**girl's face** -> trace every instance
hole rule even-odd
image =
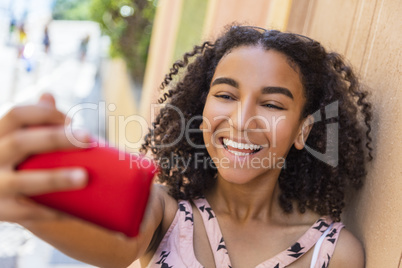
[[[273,171],[279,175],[280,170],[284,164],[284,159],[293,144],[300,150],[303,146],[301,131],[302,121],[300,117],[305,102],[301,80],[297,70],[291,67],[285,55],[274,50],[265,50],[260,47],[248,47],[244,46],[234,49],[223,57],[217,66],[210,87],[203,113],[203,121],[200,127],[203,131],[203,138],[209,154],[218,169],[218,175],[231,182],[239,184],[246,183],[257,177],[264,177]]]

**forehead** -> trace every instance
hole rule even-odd
[[[224,56],[217,65],[212,81],[217,78],[222,77],[228,77],[234,79],[242,86],[252,87],[281,86],[287,88],[297,95],[299,92],[302,96],[303,88],[297,66],[291,63],[287,56],[282,53],[272,49],[268,50],[258,46],[243,46],[234,49]]]

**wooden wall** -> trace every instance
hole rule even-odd
[[[402,47],[402,2],[397,0],[358,0],[354,1],[346,0],[303,0],[295,2],[291,10],[288,27],[289,31],[294,31],[313,37],[328,47],[345,55],[350,61],[363,82],[370,91],[374,109],[373,129],[372,133],[374,141],[374,160],[369,166],[368,178],[366,184],[351,207],[344,215],[344,220],[347,225],[361,240],[365,244],[367,267],[399,267],[402,249],[401,231],[402,211],[402,145],[402,92],[400,88],[402,81],[402,59],[401,55]]]

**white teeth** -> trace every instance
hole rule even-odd
[[[230,140],[226,138],[224,138],[223,141],[224,145],[232,147],[238,149],[245,149],[258,150],[262,149],[262,146],[260,145],[250,144],[238,143],[232,140]],[[239,153],[242,155],[248,155],[249,153],[244,154],[244,153],[237,152],[235,153],[237,155],[236,153]],[[234,153],[234,151],[230,151],[232,152]]]
[[[237,156],[243,156],[250,155],[250,153],[245,153],[236,151],[228,150],[230,152]]]

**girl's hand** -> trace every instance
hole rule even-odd
[[[160,186],[151,197],[149,207],[143,219],[141,232],[136,238],[127,238],[119,233],[113,232],[87,222],[47,208],[33,202],[27,196],[63,190],[75,189],[85,187],[87,176],[83,169],[78,169],[16,170],[17,166],[29,155],[54,150],[73,148],[75,147],[67,138],[64,131],[66,116],[56,109],[53,97],[49,95],[43,95],[38,105],[19,107],[15,108],[0,119],[0,221],[10,221],[19,223],[37,236],[71,257],[98,267],[127,267],[136,259],[145,255],[154,235],[164,216],[165,201],[164,197],[169,195]],[[91,144],[89,135],[78,135],[74,134],[74,138],[82,143]],[[173,220],[177,207],[177,202],[170,196],[175,208],[167,219],[164,227]]]
[[[72,148],[74,147],[66,137],[64,130],[64,126],[69,120],[65,115],[56,109],[54,98],[48,94],[44,94],[37,105],[16,107],[9,111],[4,117],[0,118],[0,221],[8,221],[20,223],[31,220],[40,219],[51,219],[56,217],[60,217],[61,214],[37,204],[24,196],[34,195],[63,190],[82,188],[86,183],[87,177],[84,169],[62,169],[25,171],[16,171],[15,167],[31,154],[41,153],[54,150]],[[84,134],[79,135],[74,137],[82,142],[89,142],[89,136]],[[48,127],[32,127],[35,126],[46,126]]]

